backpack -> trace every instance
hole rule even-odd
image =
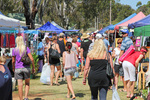
[[[132,44],[126,51],[119,59],[119,61],[123,62],[125,59],[126,58],[130,56],[131,54],[135,52],[135,48]]]

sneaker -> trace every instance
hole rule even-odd
[[[28,98],[24,98],[24,100],[30,100]]]

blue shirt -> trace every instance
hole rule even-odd
[[[38,55],[44,55],[44,47],[42,42],[41,41],[38,45],[38,49],[40,49],[42,48],[42,50],[38,51],[40,50],[38,50],[37,54],[38,52]]]
[[[107,47],[111,45],[110,44],[108,40],[107,39],[103,39],[104,42],[106,47],[109,48]]]
[[[125,52],[132,44],[133,46],[133,41],[128,37],[124,37],[122,42],[121,47],[120,49],[124,51]]]
[[[4,66],[5,70],[5,72],[4,73],[0,71],[0,100],[12,100],[12,79],[11,74],[9,70],[6,66]]]

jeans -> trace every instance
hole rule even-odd
[[[100,100],[106,100],[107,93],[108,89],[108,87],[105,87],[102,86],[98,87],[90,87],[91,91],[91,100],[98,100],[98,90],[99,92],[99,96]]]

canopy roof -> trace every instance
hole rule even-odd
[[[145,25],[147,26],[138,27],[134,29],[134,36],[150,36],[150,25]]]
[[[129,20],[135,16],[136,16],[136,13],[135,13],[131,15],[126,18],[118,23],[110,27],[109,30],[114,30],[115,26],[123,23]]]
[[[102,34],[106,31],[110,29],[109,28],[113,26],[112,24],[104,28],[98,32],[96,32]]]
[[[67,30],[65,29],[64,28],[60,26],[56,23],[53,21],[50,23],[52,24],[58,28],[63,30]]]
[[[48,22],[39,28],[35,29],[37,30],[48,31],[58,32],[62,32],[63,30],[58,28],[52,24],[48,21]]]
[[[146,16],[141,12],[138,13],[138,14],[129,20],[121,24],[117,25],[118,26],[128,26],[129,23],[133,23],[139,20],[140,20]],[[115,26],[115,28],[116,28],[116,27]]]
[[[132,29],[135,28],[143,26],[150,25],[150,13],[149,15],[138,21],[131,24],[128,24],[128,28]]]
[[[16,19],[10,18],[4,15],[0,12],[0,27],[19,27],[20,25],[20,21]]]

